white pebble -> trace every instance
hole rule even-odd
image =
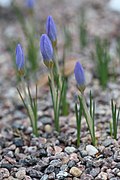
[[[86,148],[86,152],[87,150],[88,155],[93,156],[98,153],[98,151],[95,147],[91,145],[87,145]]]

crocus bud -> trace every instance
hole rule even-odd
[[[77,61],[74,69],[74,73],[77,84],[77,86],[81,93],[83,93],[85,89],[85,79],[84,70],[82,66],[78,60],[78,63]]]
[[[56,47],[57,41],[57,32],[55,23],[52,17],[53,16],[48,16],[46,23],[46,32],[52,43],[53,47]]]
[[[33,9],[35,4],[35,0],[26,0],[26,4],[29,9]]]
[[[19,43],[16,47],[16,63],[18,70],[21,74],[23,74],[24,64],[24,55],[22,47]]]
[[[48,36],[46,35],[48,34],[42,34],[41,38],[40,39],[40,48],[43,59],[45,65],[49,68],[53,67],[53,59],[52,61],[53,57],[53,48],[50,40]]]

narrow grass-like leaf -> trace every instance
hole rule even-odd
[[[113,100],[111,100],[111,104],[112,116],[112,124],[113,132],[112,130],[114,139],[117,139],[117,129],[119,116],[120,112],[120,107],[117,112],[117,107],[115,103],[115,106]]]
[[[28,107],[25,102],[23,97],[18,88],[17,89],[17,90],[22,101],[26,110],[27,110],[27,113],[30,119],[31,125],[33,128],[33,124],[32,120]]]

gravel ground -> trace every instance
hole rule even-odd
[[[20,38],[25,49],[26,45],[25,38],[19,23],[16,18],[14,12],[10,9],[0,9],[0,22],[1,26],[0,31],[0,180],[47,180],[51,179],[77,180],[81,179],[82,180],[120,180],[120,129],[118,126],[118,139],[115,140],[110,137],[109,123],[111,119],[110,99],[114,99],[118,107],[120,106],[120,63],[115,50],[115,41],[118,36],[120,36],[120,14],[109,10],[107,0],[96,1],[92,0],[72,1],[64,0],[58,1],[52,0],[48,2],[40,0],[35,7],[38,34],[45,32],[44,31],[44,25],[46,17],[51,14],[55,19],[58,29],[58,38],[59,56],[62,57],[63,45],[63,40],[61,28],[67,23],[71,33],[73,41],[73,50],[67,54],[66,60],[70,66],[67,70],[70,71],[68,81],[68,93],[67,95],[70,106],[69,115],[65,117],[60,117],[60,126],[61,131],[59,135],[54,129],[52,105],[48,84],[45,85],[41,87],[41,72],[38,73],[39,90],[38,95],[38,119],[39,137],[34,137],[29,121],[24,108],[18,96],[16,89],[16,79],[11,56],[6,47],[11,38]],[[92,147],[90,137],[84,117],[82,120],[81,137],[81,143],[79,147],[76,147],[76,123],[74,110],[74,106],[77,90],[73,73],[73,63],[69,62],[71,55],[74,63],[79,59],[85,69],[86,81],[87,86],[85,92],[86,99],[88,103],[89,92],[91,88],[96,105],[95,126],[96,131],[97,147]],[[110,42],[110,51],[112,59],[110,64],[111,74],[112,74],[114,68],[116,73],[114,78],[110,78],[106,90],[103,91],[95,74],[95,64],[91,56],[91,52],[94,52],[94,48],[93,39],[96,35],[102,38],[109,38]],[[86,48],[82,52],[79,46],[77,27],[77,15],[82,5],[86,8],[87,28],[89,38],[89,42]],[[21,3],[25,2],[20,0],[19,5],[23,10],[23,14],[27,17],[24,5]],[[34,89],[34,82],[31,80],[31,88]],[[41,62],[41,67],[45,68],[42,64]],[[38,22],[41,22],[41,26]]]

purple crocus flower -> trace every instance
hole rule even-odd
[[[18,70],[22,70],[24,67],[24,55],[23,50],[21,44],[17,44],[16,49],[16,63]]]
[[[84,70],[82,66],[78,60],[75,65],[74,72],[75,77],[77,84],[78,88],[82,93],[84,91],[85,87],[85,79]]]
[[[26,0],[26,4],[28,8],[33,9],[33,8],[35,4],[35,0]]]
[[[50,40],[48,36],[46,35],[48,34],[42,34],[41,38],[40,39],[40,48],[43,59],[44,62],[46,66],[51,67],[49,66],[52,61],[53,64],[52,58],[53,60],[53,48]]]
[[[55,23],[52,17],[53,16],[48,16],[46,23],[46,32],[51,41],[54,42],[57,40],[57,32]]]

